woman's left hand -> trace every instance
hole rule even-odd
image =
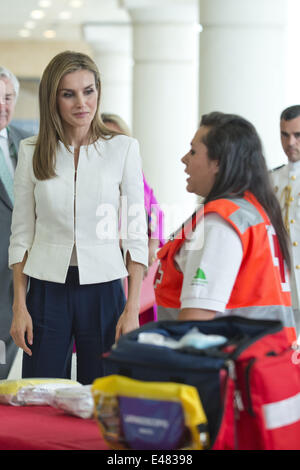
[[[135,329],[139,328],[139,307],[131,307],[127,305],[126,305],[124,310],[120,317],[116,326],[116,330],[115,341],[116,342],[119,340],[120,336],[130,332],[134,330]]]

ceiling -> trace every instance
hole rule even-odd
[[[69,39],[78,40],[82,39],[82,25],[86,23],[124,23],[128,22],[128,12],[123,6],[122,0],[16,0],[0,0],[1,4],[0,29],[0,40],[48,40],[52,39],[59,40],[67,40]],[[38,19],[32,17],[36,10],[42,12],[43,17]],[[48,31],[48,38],[43,35]]]
[[[164,21],[166,12],[169,19],[175,15],[181,22],[186,15],[186,11],[191,7],[191,18],[195,18],[194,7],[198,0],[24,0],[0,0],[0,41],[15,40],[30,41],[53,40],[80,40],[86,38],[83,26],[91,24],[106,25],[127,24],[131,21],[127,8],[137,8],[146,12],[150,20],[154,18],[150,16],[155,10],[155,18]],[[39,18],[32,17],[39,13],[43,17]]]

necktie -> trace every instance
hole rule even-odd
[[[16,167],[17,159],[17,152],[16,147],[14,143],[14,142],[9,139],[9,152],[10,156],[13,161],[14,165],[14,167]],[[9,133],[8,135],[10,135]]]
[[[8,167],[1,147],[0,148],[0,178],[10,199],[11,199],[12,204],[14,202],[13,185],[13,178],[10,172]]]

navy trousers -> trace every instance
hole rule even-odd
[[[109,351],[114,342],[116,324],[125,306],[126,301],[121,281],[117,280],[98,284],[79,285],[78,267],[70,267],[65,284],[38,280],[33,278],[30,279],[30,286],[27,296],[27,307],[33,322],[33,345],[29,346],[32,351],[32,357],[23,352],[22,378],[70,378],[71,366],[70,368],[74,339],[76,344],[77,362],[77,380],[83,384],[91,384],[95,378],[105,375],[101,355],[105,352]]]

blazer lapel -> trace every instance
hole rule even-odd
[[[13,210],[13,207],[12,202],[6,191],[4,186],[1,180],[0,181],[0,198],[1,202],[5,204],[10,210]]]

